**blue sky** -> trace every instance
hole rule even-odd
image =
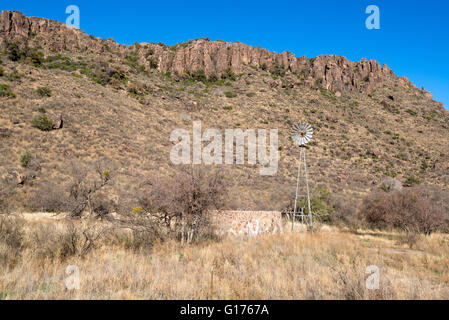
[[[350,60],[357,61],[363,58],[372,59],[388,65],[400,76],[406,76],[418,87],[423,86],[434,94],[435,98],[449,108],[449,23],[447,19],[449,12],[449,1],[445,0],[388,0],[302,1],[263,1],[182,1],[107,1],[99,0],[41,1],[0,0],[0,10],[18,10],[27,15],[43,17],[66,22],[65,8],[69,5],[77,5],[81,12],[81,29],[90,34],[104,38],[112,37],[119,43],[131,44],[135,42],[162,42],[169,45],[207,36],[212,40],[239,41],[250,45],[259,46],[278,52],[288,50],[299,56],[313,57],[322,54],[333,54],[346,56]],[[377,5],[380,10],[380,30],[368,30],[365,26],[366,15],[365,10],[368,5]]]

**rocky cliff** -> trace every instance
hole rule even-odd
[[[297,57],[290,52],[276,53],[240,43],[230,43],[205,39],[195,40],[169,47],[163,44],[146,43],[127,46],[118,44],[112,39],[101,39],[90,36],[79,30],[69,28],[63,23],[40,18],[28,17],[16,11],[3,11],[0,16],[0,41],[6,39],[19,41],[23,43],[39,43],[47,53],[53,51],[66,51],[84,53],[89,52],[99,54],[106,52],[113,52],[125,56],[131,52],[135,53],[139,64],[150,70],[154,68],[161,72],[169,72],[175,75],[180,75],[194,71],[203,71],[206,76],[215,76],[220,77],[229,70],[238,74],[250,69],[250,67],[274,70],[282,74],[286,73],[295,78],[292,82],[312,87],[335,91],[372,90],[375,86],[398,78],[388,66],[364,59],[358,62],[352,62],[341,56],[329,55],[324,55],[309,59],[305,57]],[[399,78],[400,83],[408,87],[413,86],[406,78]],[[422,91],[426,95],[432,97],[429,93]]]

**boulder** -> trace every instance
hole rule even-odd
[[[385,190],[390,192],[393,191],[400,191],[404,188],[403,187],[402,183],[398,180],[391,177],[384,177],[380,182],[380,186],[383,188],[385,188]]]
[[[64,123],[63,117],[61,114],[60,117],[54,122],[53,127],[54,130],[58,130],[63,129]]]
[[[14,169],[11,169],[7,171],[7,172],[3,177],[2,175],[2,180],[5,181],[10,184],[20,185],[24,185],[27,179],[26,175],[25,175]]]

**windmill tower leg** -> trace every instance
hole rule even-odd
[[[307,198],[308,209],[309,223],[312,232],[313,234],[313,221],[311,209],[310,194],[309,190],[308,175],[307,169],[306,152],[304,147],[304,154],[303,152],[304,158],[305,177],[306,186]]]
[[[302,159],[301,161],[302,155],[302,151],[301,151],[299,160],[298,171],[297,180],[296,191],[294,207],[294,210],[292,218],[292,231],[294,231],[294,221],[296,217],[297,209],[298,195],[299,189],[299,185],[301,174],[301,165]]]

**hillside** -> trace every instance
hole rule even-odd
[[[293,198],[298,152],[290,138],[291,124],[305,120],[315,127],[315,136],[308,153],[312,185],[326,187],[334,194],[360,196],[376,186],[385,174],[408,184],[423,182],[449,187],[449,112],[425,90],[416,88],[408,79],[396,76],[388,66],[366,60],[352,62],[343,57],[330,55],[313,58],[297,57],[287,52],[279,54],[242,44],[199,39],[169,47],[163,44],[144,43],[127,46],[118,44],[112,39],[98,39],[79,30],[71,30],[59,22],[25,16],[18,12],[3,11],[0,16],[0,41],[2,48],[0,72],[0,177],[4,186],[13,189],[9,204],[15,207],[25,207],[26,200],[33,191],[45,184],[61,185],[67,178],[68,164],[73,160],[84,163],[107,157],[112,160],[117,174],[109,193],[116,203],[132,197],[144,177],[169,174],[179,169],[170,163],[170,133],[179,127],[192,132],[192,121],[201,120],[203,128],[230,129],[279,129],[280,160],[277,175],[260,177],[258,167],[253,165],[222,166],[234,185],[229,206],[238,209],[279,210]],[[33,119],[44,114],[55,122],[62,117],[64,125],[58,130],[42,131],[32,126]],[[20,159],[27,151],[31,154],[34,165],[22,167]]]

